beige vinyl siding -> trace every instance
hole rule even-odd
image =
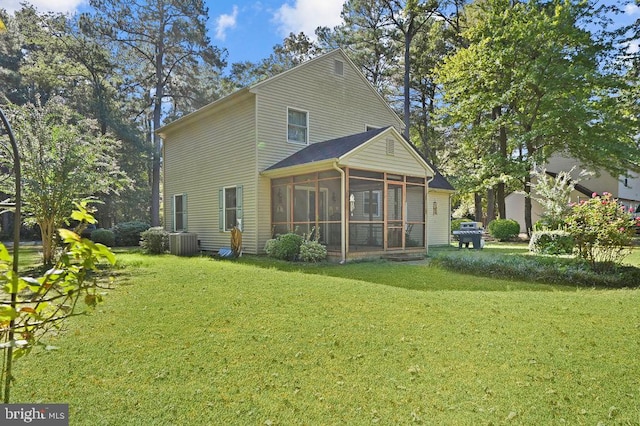
[[[367,124],[381,127],[394,126],[400,130],[401,122],[395,113],[388,108],[386,104],[356,69],[352,67],[339,50],[335,52],[313,60],[295,69],[253,87],[251,91],[257,94],[258,101],[257,130],[259,152],[258,161],[258,169],[263,170],[303,148],[306,145],[287,142],[287,107],[308,112],[309,132],[309,143],[315,143],[362,132]],[[335,59],[344,60],[344,76],[337,76],[334,71]]]
[[[365,169],[413,176],[424,176],[427,172],[423,162],[419,159],[408,145],[399,140],[389,137],[384,133],[379,137],[364,145],[349,155],[347,159],[340,163],[353,168]],[[393,140],[395,149],[394,147],[393,155],[387,155],[387,140]]]
[[[428,226],[428,245],[431,246],[446,245],[450,243],[450,193],[442,190],[442,192],[430,189],[428,195],[427,208]],[[434,200],[438,205],[438,215],[433,215],[433,204]]]
[[[269,178],[262,176],[258,176],[258,189],[256,210],[258,210],[257,221],[258,234],[257,239],[257,253],[264,253],[264,248],[266,241],[272,237],[271,232],[271,181]]]
[[[217,250],[230,245],[230,233],[220,232],[218,224],[218,196],[220,188],[241,185],[243,189],[243,246],[246,253],[255,253],[257,249],[257,213],[256,209],[257,181],[255,162],[255,106],[253,96],[246,96],[228,107],[208,111],[187,124],[173,129],[169,129],[164,142],[165,168],[164,172],[165,228],[170,230],[173,222],[171,200],[174,194],[187,194],[187,230],[198,234],[202,250]]]

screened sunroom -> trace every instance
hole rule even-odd
[[[289,232],[311,235],[325,245],[331,256],[345,259],[391,253],[424,252],[427,246],[427,187],[432,171],[412,147],[393,129],[389,128],[311,145],[273,166],[263,173],[271,179],[271,215],[272,237]],[[388,154],[390,145],[394,145],[393,155]],[[379,155],[382,148],[384,156]]]

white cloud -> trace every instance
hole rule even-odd
[[[291,33],[297,34],[303,31],[309,38],[314,38],[315,29],[319,26],[325,26],[332,27],[340,24],[342,20],[340,16],[344,0],[294,0],[294,4],[284,3],[274,14],[273,20],[278,26],[278,31],[284,38]]]
[[[227,14],[223,14],[219,16],[216,20],[216,33],[215,38],[222,41],[226,40],[226,32],[228,29],[232,29],[236,27],[237,23],[238,12],[238,8],[235,4],[233,7],[233,11],[231,15]]]
[[[636,41],[630,41],[627,47],[627,53],[631,54],[635,54],[639,52],[640,52],[640,41],[636,40]]]
[[[640,14],[640,6],[637,5],[633,3],[630,3],[625,5],[624,10],[626,14],[633,15]]]
[[[52,12],[71,13],[75,12],[80,5],[87,3],[87,0],[27,0],[27,2],[35,7],[40,12]],[[21,3],[25,0],[4,0],[0,6],[0,8],[5,8],[10,14],[22,8]]]

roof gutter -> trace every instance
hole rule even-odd
[[[341,259],[340,264],[344,264],[346,261],[346,228],[347,220],[348,219],[344,218],[345,212],[346,183],[346,176],[344,171],[338,165],[338,161],[333,161],[333,168],[340,173],[341,177],[341,196],[340,200],[341,212],[341,218],[343,218],[341,221]]]
[[[425,186],[426,193],[426,198],[425,207],[426,205],[425,214],[425,236],[424,234],[426,245],[425,243],[426,249],[426,254],[428,257],[429,251],[429,240],[428,238],[429,232],[428,211],[430,203],[429,198],[429,184],[435,179],[435,175],[431,176],[432,177],[426,176],[426,188]]]

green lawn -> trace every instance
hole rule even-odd
[[[72,425],[349,424],[536,424],[640,424],[640,290],[591,290],[470,277],[423,265],[378,262],[320,266],[279,263],[248,257],[236,262],[200,258],[154,257],[137,254],[117,254],[123,268],[119,270],[118,283],[93,315],[74,319],[60,336],[47,341],[59,350],[35,352],[17,362],[16,382],[12,395],[14,402],[69,402]]]

